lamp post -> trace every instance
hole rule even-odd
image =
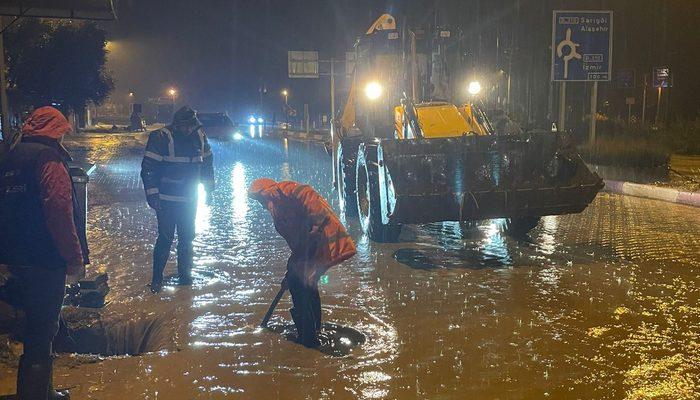
[[[287,89],[283,89],[281,93],[284,98],[285,102],[285,106],[288,106],[288,94],[289,94]]]
[[[174,105],[175,103],[175,99],[177,95],[177,90],[174,88],[170,88],[168,91],[168,93],[171,99],[172,104]]]

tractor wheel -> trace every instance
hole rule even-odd
[[[379,175],[377,163],[377,146],[364,143],[360,145],[357,158],[356,180],[357,196],[357,207],[360,221],[363,231],[368,235],[371,240],[378,242],[396,242],[401,232],[401,226],[383,224],[382,221],[380,200]]]
[[[337,160],[336,170],[338,174],[336,178],[340,209],[349,217],[354,217],[358,216],[356,194],[356,165],[358,148],[362,140],[361,138],[343,138],[338,145],[336,161]]]
[[[504,228],[506,233],[517,237],[521,237],[526,235],[539,224],[540,217],[518,217],[516,218],[508,218],[506,219]]]

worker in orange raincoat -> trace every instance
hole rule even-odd
[[[308,347],[315,347],[319,346],[318,335],[321,324],[321,307],[318,289],[318,280],[329,268],[351,258],[356,252],[355,244],[325,199],[310,186],[290,181],[277,182],[267,178],[262,178],[253,182],[249,190],[249,196],[258,201],[271,212],[276,230],[287,242],[292,252],[287,265],[287,272],[282,285],[288,287],[293,301],[293,307],[290,312],[297,329],[298,342]]]

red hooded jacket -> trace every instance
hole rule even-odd
[[[67,272],[69,275],[79,272],[70,268],[83,263],[83,255],[73,216],[72,185],[69,173],[61,162],[49,161],[45,163],[39,163],[41,170],[37,172],[40,177],[40,184],[43,209],[48,229],[61,256],[66,261],[69,268]],[[49,106],[36,109],[25,122],[22,128],[22,137],[46,137],[58,140],[73,129],[61,111]]]

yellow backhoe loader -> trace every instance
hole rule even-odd
[[[363,229],[374,241],[396,241],[403,225],[444,221],[471,221],[505,217],[507,229],[523,235],[536,226],[541,216],[577,213],[585,209],[603,186],[601,179],[587,168],[564,133],[548,131],[530,132],[506,135],[495,131],[479,99],[480,84],[461,82],[456,64],[449,56],[452,31],[436,27],[430,36],[423,31],[398,30],[392,16],[384,14],[356,44],[354,82],[342,116],[333,126],[334,174],[341,206],[346,215],[359,217]],[[466,95],[467,88],[471,99],[457,103],[453,99]]]

